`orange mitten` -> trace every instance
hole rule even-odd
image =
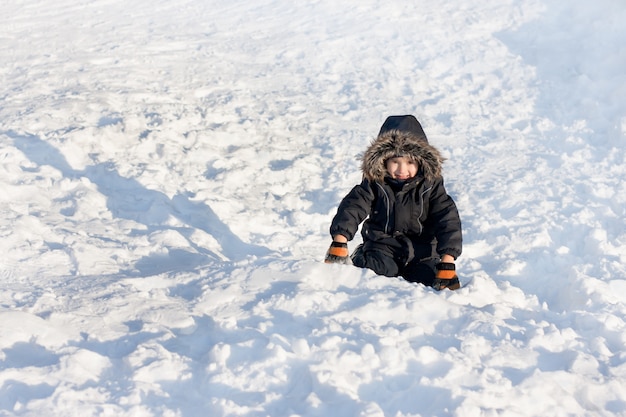
[[[433,286],[437,291],[447,288],[451,290],[455,290],[460,288],[460,283],[455,271],[455,263],[441,262],[435,266],[437,270]]]
[[[333,241],[330,246],[326,254],[325,263],[334,263],[349,264],[349,256],[348,247],[347,243],[344,243]]]

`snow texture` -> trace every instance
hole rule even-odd
[[[348,1],[216,0],[4,0],[0,12],[0,416],[464,416],[626,416],[626,24],[626,3],[620,0]],[[358,158],[388,114],[415,114],[431,140],[448,158],[444,166],[447,189],[457,202],[464,226],[464,253],[456,262],[463,289],[441,292],[349,266],[322,263],[330,238],[327,230],[340,200],[360,178]]]

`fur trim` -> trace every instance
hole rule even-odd
[[[363,155],[361,167],[364,177],[370,181],[383,182],[387,173],[385,164],[388,159],[397,156],[404,156],[413,159],[417,164],[419,169],[423,174],[426,179],[433,180],[442,176],[442,166],[444,159],[439,150],[429,144],[425,137],[419,136],[412,132],[403,130],[392,129],[383,132],[375,139],[371,143]]]

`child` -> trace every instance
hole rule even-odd
[[[462,230],[458,210],[453,200],[446,192],[442,175],[442,164],[444,159],[438,150],[429,144],[421,125],[414,116],[389,116],[382,126],[378,135],[363,154],[361,166],[364,179],[348,193],[341,202],[330,226],[330,233],[333,239],[325,259],[326,263],[349,263],[347,242],[353,239],[360,224],[364,221],[362,231],[363,243],[353,253],[351,259],[355,266],[371,269],[379,275],[392,276],[401,276],[408,281],[421,283],[439,290],[446,288],[453,290],[461,287],[455,272],[455,260],[462,252]]]

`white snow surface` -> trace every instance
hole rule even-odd
[[[227,0],[4,0],[0,10],[0,416],[626,416],[626,3],[620,0],[346,1]],[[448,158],[444,166],[447,189],[457,202],[464,226],[464,253],[456,262],[463,289],[441,292],[350,266],[322,263],[330,239],[328,228],[340,199],[361,179],[358,158],[389,114],[415,114],[431,140]]]

